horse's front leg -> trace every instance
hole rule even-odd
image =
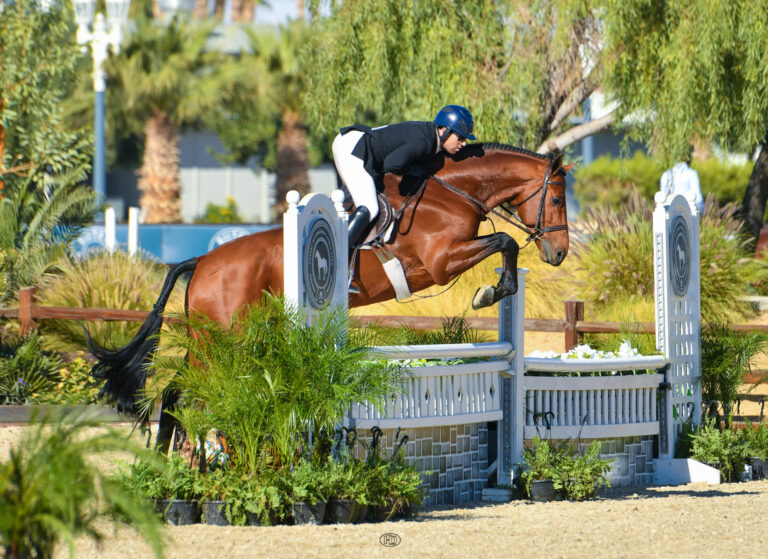
[[[478,237],[468,241],[455,242],[448,251],[434,251],[439,254],[429,267],[436,283],[444,285],[453,278],[494,254],[500,252],[503,259],[503,270],[499,283],[495,286],[484,286],[478,289],[473,299],[473,308],[477,309],[489,306],[508,295],[516,293],[517,289],[517,257],[519,250],[519,246],[514,239],[502,231],[489,235]]]
[[[472,305],[473,309],[485,308],[494,304],[505,297],[516,293],[518,288],[517,273],[517,262],[519,250],[519,246],[515,240],[505,233],[500,232],[489,236],[494,238],[494,243],[499,245],[498,251],[501,252],[503,265],[500,280],[496,286],[486,285],[478,288],[473,298]]]

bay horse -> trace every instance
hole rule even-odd
[[[436,284],[445,285],[481,261],[498,252],[502,253],[503,269],[498,285],[481,287],[474,296],[473,308],[486,307],[517,291],[517,242],[504,231],[478,237],[479,226],[489,212],[505,217],[494,208],[500,207],[519,222],[515,224],[529,234],[528,241],[538,245],[542,261],[558,266],[567,255],[569,247],[565,198],[565,174],[572,166],[562,166],[562,156],[547,157],[513,146],[477,143],[467,146],[454,155],[445,155],[429,170],[426,181],[389,174],[383,178],[384,193],[395,209],[402,210],[389,248],[402,264],[410,291],[416,292]],[[235,239],[203,255],[177,264],[168,273],[157,301],[136,336],[123,348],[111,350],[100,346],[87,337],[90,351],[98,359],[91,374],[106,381],[101,393],[128,410],[135,410],[135,398],[144,385],[148,365],[157,346],[156,334],[162,326],[164,308],[176,281],[184,273],[192,272],[186,291],[186,312],[201,313],[228,328],[240,308],[259,301],[265,292],[279,294],[283,287],[283,228],[275,228]],[[353,267],[355,292],[348,295],[351,308],[395,298],[395,292],[375,255],[365,250],[359,251]],[[158,443],[168,444],[171,416],[162,412]],[[167,395],[163,402],[163,410],[173,406],[177,395]]]

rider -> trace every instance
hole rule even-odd
[[[402,175],[421,175],[420,169],[427,166],[442,150],[452,155],[458,152],[466,143],[467,139],[475,140],[472,115],[466,108],[456,105],[447,105],[438,112],[433,122],[410,121],[373,128],[358,124],[342,128],[334,140],[332,149],[336,167],[342,180],[346,185],[355,204],[356,208],[350,219],[348,229],[350,252],[358,244],[363,234],[378,215],[377,185],[386,171]]]

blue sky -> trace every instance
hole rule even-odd
[[[297,15],[297,0],[269,0],[267,4],[256,6],[254,22],[277,25],[286,23],[290,19],[295,19]]]

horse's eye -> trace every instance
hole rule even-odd
[[[562,199],[559,197],[552,197],[551,200],[552,204],[556,206],[558,206],[562,205]]]

